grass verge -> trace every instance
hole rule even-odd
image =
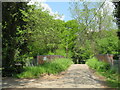
[[[113,67],[111,68],[109,64],[101,61],[97,61],[99,60],[97,59],[95,57],[91,59],[88,59],[86,63],[89,67],[93,69],[99,74],[105,77],[107,82],[107,85],[112,88],[120,88],[120,74],[118,72],[118,68],[117,67]]]
[[[72,60],[71,59],[61,58],[59,59],[55,59],[55,60],[51,62],[47,62],[43,64],[38,66],[26,67],[25,67],[23,72],[19,74],[16,75],[17,78],[34,78],[38,77],[42,74],[57,74],[61,72],[61,71],[65,71],[71,64],[73,64]]]

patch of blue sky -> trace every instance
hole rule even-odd
[[[64,16],[64,19],[65,21],[72,20],[72,18],[69,8],[70,7],[69,2],[46,2],[46,4],[47,4],[51,7],[53,12],[59,12],[57,13]]]
[[[49,5],[53,12],[59,12],[57,13],[64,16],[64,21],[72,20],[73,18],[72,17],[72,13],[71,15],[69,7],[73,7],[72,6],[69,2],[44,2]],[[94,8],[96,4],[95,2],[91,2],[89,6],[89,8]],[[83,9],[82,2],[80,3],[79,4],[80,7],[79,8]]]

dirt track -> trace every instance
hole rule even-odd
[[[61,75],[55,75],[57,76],[52,75],[48,76],[48,75],[43,76],[42,78],[34,79],[22,79],[8,78],[4,78],[3,81],[3,86],[1,87],[6,88],[104,88],[107,86],[103,85],[105,82],[95,75],[91,72],[86,64],[74,64],[69,67],[69,69],[65,72],[61,73]]]

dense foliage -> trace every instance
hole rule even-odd
[[[76,37],[77,39],[75,40],[76,42],[74,46],[75,48],[75,53],[79,61],[80,60],[85,60],[91,57],[96,54],[118,54],[118,38],[116,32],[117,34],[117,28],[115,28],[115,26],[114,21],[113,23],[114,18],[112,14],[106,6],[106,2],[100,2],[96,3],[88,2],[72,2],[70,3],[71,5],[70,10],[73,17],[78,23],[79,25],[79,29],[77,33],[78,36]],[[92,9],[91,7],[92,5]]]
[[[6,3],[2,3],[2,41],[3,39],[2,46],[3,51],[2,53],[3,57],[2,55],[3,75],[4,75],[9,72],[13,73],[17,71],[17,68],[13,68],[15,67],[15,63],[18,61],[22,63],[24,62],[22,61],[17,59],[16,57],[18,56],[20,57],[26,53],[27,53],[27,44],[26,39],[28,35],[26,32],[26,26],[25,28],[26,23],[23,19],[24,15],[21,13],[20,9],[26,11],[26,13],[28,8],[27,3],[17,2],[19,3],[12,2],[8,2]]]
[[[117,54],[118,52],[118,39],[116,34],[117,30],[113,28],[112,24],[114,25],[111,21],[113,20],[112,16],[108,14],[107,10],[105,9],[103,17],[102,16],[100,10],[98,14],[96,14],[97,7],[92,8],[88,8],[89,4],[90,3],[83,3],[83,7],[82,9],[78,7],[77,10],[75,7],[79,6],[79,4],[73,4],[73,11],[75,12],[72,12],[75,18],[73,20],[65,21],[67,22],[57,19],[55,19],[56,15],[52,16],[49,11],[45,11],[40,5],[27,5],[27,3],[23,2],[6,2],[2,3],[2,17],[2,32],[3,43],[2,41],[3,51],[2,53],[3,55],[2,59],[3,63],[3,76],[9,75],[10,76],[14,74],[14,73],[18,73],[22,72],[23,67],[25,67],[26,63],[31,60],[36,58],[37,55],[61,55],[69,58],[73,58],[74,63],[81,63],[81,59],[83,61],[90,58],[96,54]],[[16,62],[18,64],[22,64],[22,66],[16,66]],[[94,16],[95,16],[95,19],[90,20],[92,19],[90,18]]]

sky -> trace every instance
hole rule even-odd
[[[70,11],[69,10],[69,5],[70,7],[69,2],[47,2],[44,0],[42,0],[43,2],[41,4],[42,7],[44,7],[44,10],[48,10],[50,13],[50,15],[58,14],[62,16],[61,17],[57,16],[59,17],[56,17],[56,19],[60,19],[65,21],[72,20]],[[34,2],[40,2],[41,0],[33,0],[28,4],[34,4]]]
[[[31,0],[29,4],[34,4],[34,2],[41,2],[41,6],[44,7],[44,10],[48,10],[50,13],[50,15],[58,14],[63,15],[61,17],[57,16],[56,19],[64,20],[65,21],[72,20],[71,14],[69,9],[70,5],[68,1],[70,0],[63,0],[65,1],[61,0],[52,0],[54,1],[50,0]],[[106,0],[105,7],[106,8],[110,9],[108,10],[111,11],[113,10],[112,2],[111,2],[108,0]]]
[[[63,20],[68,21],[68,20],[72,20],[71,15],[69,8],[69,6],[70,6],[68,2],[46,2],[46,4],[47,4],[52,8],[53,12],[57,12],[61,15],[63,15]]]

